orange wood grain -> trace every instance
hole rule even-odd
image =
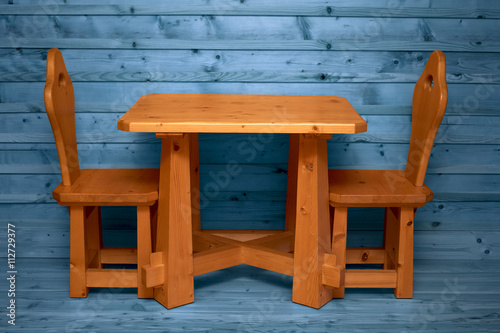
[[[122,206],[143,204],[150,205],[154,203],[158,198],[158,189],[159,169],[81,169],[80,176],[72,185],[68,186],[61,184],[54,189],[53,194],[54,199],[61,205],[96,205],[103,206],[107,205]]]
[[[395,264],[397,272],[397,284],[394,292],[397,298],[412,298],[413,294],[413,233],[414,225],[413,220],[414,216],[412,208],[404,207],[400,209],[400,212],[398,221],[399,227],[398,237],[396,241]]]
[[[89,290],[87,286],[86,273],[87,251],[85,237],[86,233],[85,222],[85,214],[83,206],[74,206],[70,208],[70,297],[87,297]]]
[[[145,205],[143,206],[137,206],[137,277],[138,298],[153,298],[153,288],[149,288],[143,283],[142,270],[141,268],[149,263],[151,252],[152,254],[152,243],[150,207]]]
[[[345,288],[394,288],[397,284],[397,274],[395,270],[372,270],[366,269],[360,270],[352,269],[348,269],[345,273]]]
[[[221,235],[211,232],[202,231],[204,232],[195,232],[193,236],[195,248],[204,248],[206,249],[194,254],[194,267],[195,275],[203,274],[209,272],[236,265],[245,264],[269,270],[288,275],[293,275],[293,269],[294,255],[285,251],[274,248],[275,246],[279,248],[288,245],[287,251],[289,247],[291,233],[284,231],[271,235],[255,239],[254,236],[260,234],[250,231],[242,231],[234,234],[243,236],[240,240],[234,239],[230,233],[221,233]]]
[[[333,226],[332,233],[332,254],[336,256],[337,265],[343,269],[345,269],[346,261],[346,251],[347,229],[347,207],[336,207],[330,211],[332,216],[330,217],[333,221],[332,226]],[[339,285],[338,288],[333,289],[333,298],[343,298],[345,293],[345,288],[343,285]]]
[[[410,144],[406,168],[406,176],[409,181],[417,187],[423,185],[429,159],[435,138],[446,109],[448,97],[448,92],[446,80],[446,61],[444,53],[440,51],[434,51],[431,55],[425,67],[424,71],[417,82],[414,90],[412,108],[412,123]]]
[[[118,122],[118,129],[131,132],[182,133],[252,133],[266,131],[270,133],[358,133],[366,130],[366,123],[345,98],[330,96],[294,96],[272,95],[234,95],[212,94],[153,94],[142,96],[139,100]]]
[[[322,285],[323,255],[331,251],[328,203],[328,181],[326,141],[335,133],[358,133],[366,130],[366,123],[344,97],[324,96],[221,95],[204,94],[154,94],[143,96],[118,122],[118,129],[133,132],[155,132],[162,141],[162,148],[158,210],[157,250],[165,254],[165,283],[155,290],[155,298],[168,308],[192,302],[192,278],[193,272],[187,259],[188,250],[194,249],[194,274],[201,274],[240,263],[244,263],[294,276],[294,301],[318,308],[331,299],[332,291]],[[254,132],[281,133],[291,134],[285,231],[295,234],[295,240],[289,235],[283,237],[270,233],[222,231],[200,232],[198,212],[199,202],[193,192],[199,190],[198,176],[196,169],[198,162],[197,133],[249,133]],[[186,228],[187,224],[192,227],[194,246]],[[185,198],[186,192],[191,195],[190,202]]]
[[[334,207],[335,212],[340,209],[345,209],[346,213],[341,220],[347,222],[347,207],[385,207],[384,244],[383,251],[377,250],[375,259],[369,259],[369,254],[358,249],[348,260],[360,263],[383,263],[383,271],[346,271],[346,287],[394,288],[394,294],[399,298],[411,298],[413,293],[413,221],[417,207],[422,207],[432,199],[432,191],[424,184],[424,180],[432,147],[447,105],[448,94],[446,80],[446,62],[444,54],[440,51],[435,51],[431,55],[423,72],[416,84],[413,95],[412,128],[406,170],[329,170],[330,205]]]
[[[77,150],[75,123],[75,113],[74,94],[72,82],[67,72],[61,52],[57,49],[50,49],[47,55],[47,71],[46,82],[44,90],[45,108],[52,128],[58,153],[61,171],[63,185],[70,185],[74,183],[79,176],[79,162]]]
[[[383,264],[385,257],[385,249],[382,247],[351,247],[347,249],[346,256],[346,264]]]
[[[270,248],[280,251],[285,252],[294,252],[294,247],[295,235],[294,231],[290,232],[291,231],[286,231],[271,235],[257,239],[248,241],[247,243],[251,244],[264,246]]]
[[[161,287],[165,282],[165,262],[163,252],[155,252],[150,254],[150,263],[142,266],[141,269],[141,275],[142,279],[141,283],[148,288],[157,287]]]
[[[70,297],[86,297],[90,287],[138,287],[138,297],[149,298],[153,296],[153,290],[145,288],[141,283],[141,266],[146,264],[152,249],[152,237],[151,224],[156,222],[155,204],[158,198],[158,185],[159,171],[155,169],[84,169],[80,170],[77,149],[75,126],[75,106],[73,86],[61,53],[58,49],[50,49],[47,55],[47,76],[44,93],[44,97],[47,114],[52,128],[60,162],[62,181],[53,192],[54,199],[62,206],[68,206],[70,213]],[[131,260],[129,250],[104,250],[102,242],[101,207],[107,205],[138,206],[138,248],[136,252],[138,258]],[[135,270],[110,270],[101,268],[103,263],[130,263],[136,261],[139,267]],[[131,275],[135,280],[129,282]]]
[[[87,287],[110,288],[137,288],[137,278],[138,274],[137,269],[97,269],[89,268],[86,272]]]
[[[325,287],[322,283],[322,266],[325,253],[331,253],[331,240],[328,203],[327,164],[327,152],[326,139],[303,135],[299,136],[297,195],[296,228],[294,259],[294,272],[292,301],[315,308],[321,307],[332,298],[332,290]]]
[[[242,252],[240,247],[232,245],[224,245],[219,247],[208,250],[202,251],[204,252],[194,254],[194,275],[196,276],[237,265],[243,264],[244,262],[242,255]]]
[[[329,181],[330,201],[332,206],[340,206],[357,207],[355,206],[368,207],[404,206],[419,207],[424,206],[428,201],[432,200],[433,195],[431,190],[426,186],[416,187],[406,178],[404,170],[367,170],[349,169],[337,170],[331,169],[329,172]]]
[[[191,177],[190,160],[191,134],[181,136],[167,136],[162,139],[159,188],[157,236],[156,245],[156,252],[163,252],[165,263],[165,284],[154,289],[154,298],[168,309],[193,302],[194,298],[192,228],[192,202],[190,181]]]

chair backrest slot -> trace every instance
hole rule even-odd
[[[50,49],[47,55],[47,73],[44,96],[46,110],[53,132],[58,153],[63,185],[72,185],[79,176],[80,172],[76,138],[75,123],[75,111],[74,94],[72,82],[67,72],[61,52],[57,49]]]
[[[423,186],[426,172],[433,144],[447,106],[448,93],[446,81],[446,61],[444,53],[440,51],[434,51],[431,55],[422,74],[417,82],[414,90],[412,108],[412,120],[410,144],[406,168],[406,178],[416,186]]]

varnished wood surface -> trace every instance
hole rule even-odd
[[[432,199],[433,192],[426,186],[416,187],[405,177],[405,172],[398,170],[360,170],[356,169],[348,170],[337,170],[331,169],[329,172],[329,179],[330,201],[332,205],[339,206],[345,205],[351,207],[384,207],[387,205],[392,207],[405,206],[413,206],[419,207],[424,205]]]
[[[277,133],[308,133],[312,134],[331,133],[356,133],[366,131],[366,123],[356,112],[346,99],[341,97],[319,96],[283,96],[261,95],[228,95],[206,94],[153,94],[142,96],[138,101],[118,122],[118,129],[133,132],[143,132],[204,133],[208,132],[227,133],[252,133],[256,132]]]
[[[415,86],[412,104],[412,126],[410,144],[405,173],[398,170],[329,170],[331,215],[333,214],[333,225],[338,224],[347,231],[347,207],[385,207],[383,246],[385,252],[382,270],[364,271],[355,272],[354,276],[359,277],[359,286],[374,287],[393,287],[396,298],[413,298],[414,219],[417,209],[432,199],[432,192],[423,184],[435,137],[444,115],[448,100],[448,92],[446,80],[446,58],[442,51],[437,50],[432,53],[421,76]],[[346,270],[346,282],[348,275],[351,270]],[[344,247],[340,250],[345,250],[345,242],[341,242]],[[331,247],[336,248],[335,241]]]
[[[80,170],[77,150],[75,120],[75,100],[73,86],[60,50],[52,48],[47,53],[47,79],[44,91],[44,99],[47,113],[54,136],[59,159],[62,181],[53,192],[53,197],[62,206],[68,206],[70,217],[70,297],[87,297],[90,287],[137,287],[138,298],[153,298],[153,289],[144,286],[141,267],[148,263],[154,242],[152,238],[156,237],[156,203],[158,199],[159,169],[90,169]],[[123,271],[104,268],[100,253],[103,247],[101,207],[108,205],[137,206],[137,269],[133,271]]]
[[[431,55],[422,74],[417,82],[415,86],[412,103],[412,123],[410,144],[406,168],[406,177],[411,183],[417,187],[423,186],[428,164],[434,141],[446,110],[448,99],[448,89],[446,79],[446,59],[444,53],[440,51],[434,51]]]
[[[141,203],[146,205],[152,203],[158,199],[158,189],[159,169],[82,169],[80,172],[80,177],[70,186],[59,185],[53,192],[53,197],[59,204],[68,206],[73,204],[84,205],[131,205],[135,206]]]
[[[61,52],[57,49],[50,49],[47,55],[47,61],[46,82],[44,92],[45,107],[52,129],[57,148],[63,185],[67,186],[71,185],[78,179],[80,175],[75,126],[75,110],[74,92],[72,82],[67,72]]]

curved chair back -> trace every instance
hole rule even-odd
[[[62,181],[63,185],[72,185],[79,176],[80,172],[75,129],[75,112],[74,93],[71,79],[68,74],[65,65],[61,52],[57,49],[50,49],[47,55],[47,69],[46,82],[44,92],[44,97],[46,110],[53,132],[57,148],[61,171]]]
[[[416,84],[413,96],[411,137],[406,169],[406,178],[416,186],[423,186],[429,159],[435,138],[447,106],[448,93],[446,81],[446,61],[444,53],[440,51],[434,51],[431,55],[422,74]]]

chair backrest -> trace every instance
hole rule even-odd
[[[74,94],[72,82],[67,72],[61,52],[57,49],[50,49],[47,55],[47,69],[46,82],[44,92],[44,97],[46,110],[53,132],[58,153],[61,171],[62,181],[63,185],[72,185],[79,176],[80,172],[75,129],[75,111]]]
[[[435,138],[447,106],[448,93],[446,81],[446,61],[444,53],[440,51],[434,51],[431,55],[422,74],[417,82],[414,90],[412,108],[412,120],[410,144],[406,168],[406,178],[416,186],[423,186],[430,155]]]

